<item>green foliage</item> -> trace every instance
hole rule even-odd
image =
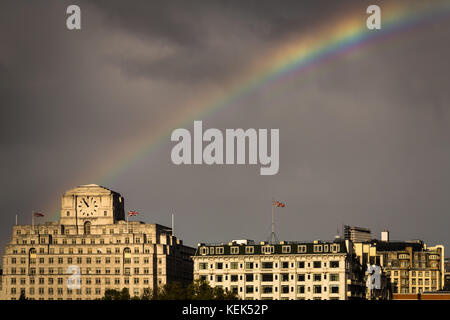
[[[128,288],[124,288],[120,291],[113,289],[106,289],[105,292],[105,296],[101,299],[104,300],[130,300],[130,296]]]
[[[136,297],[130,298],[129,289],[124,288],[120,291],[112,289],[108,289],[105,291],[105,295],[101,300],[179,300],[237,300],[239,299],[237,294],[232,292],[225,292],[222,288],[212,287],[205,281],[197,280],[187,286],[183,286],[180,282],[173,282],[157,288],[154,291],[149,288],[144,289],[144,291],[141,297]]]

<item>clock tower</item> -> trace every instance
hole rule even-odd
[[[118,193],[95,184],[89,184],[77,187],[66,192],[62,197],[60,224],[65,225],[76,225],[78,230],[82,230],[83,226],[87,223],[91,225],[106,225],[113,224],[117,221],[125,219],[124,208],[124,198]]]

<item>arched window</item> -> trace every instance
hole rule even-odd
[[[88,235],[91,234],[91,224],[88,220],[86,223],[85,221],[84,228],[84,234]]]

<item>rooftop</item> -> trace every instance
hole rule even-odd
[[[347,253],[347,248],[343,240],[338,241],[331,241],[327,242],[317,241],[312,242],[282,241],[278,243],[263,242],[257,243],[252,242],[248,244],[244,243],[231,242],[227,243],[215,243],[213,244],[199,243],[195,256],[214,255],[239,255],[252,254],[254,255],[271,253],[272,254],[338,254]],[[264,247],[273,247],[273,249],[268,252],[264,250]],[[252,247],[251,251],[246,250],[247,247]],[[220,251],[213,249],[219,247],[221,247]],[[316,245],[324,245],[317,249]],[[203,247],[207,251],[200,252]],[[237,248],[236,251],[232,252],[232,248]]]

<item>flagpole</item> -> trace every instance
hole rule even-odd
[[[271,236],[272,244],[276,243],[275,242],[275,229],[274,212],[274,201],[272,197],[272,232]]]
[[[127,224],[127,233],[129,233],[128,221],[129,217],[129,211],[127,214],[127,220],[126,218]]]
[[[34,211],[32,211],[32,234],[34,234]]]
[[[174,236],[174,214],[172,214],[172,236]]]

